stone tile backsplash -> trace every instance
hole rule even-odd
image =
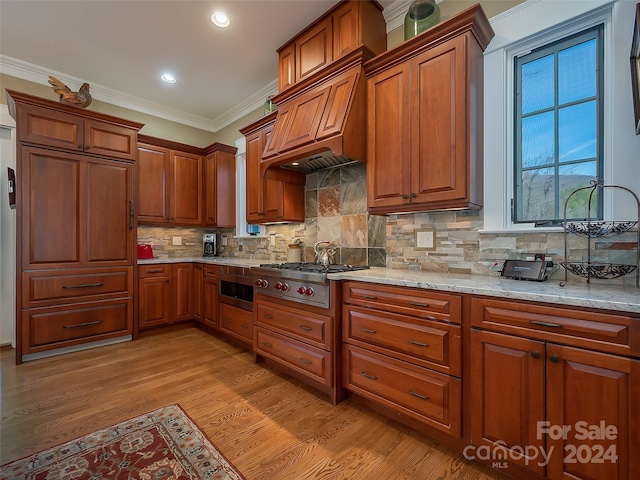
[[[313,245],[320,240],[330,241],[337,248],[336,263],[363,264],[399,269],[419,269],[423,271],[496,275],[505,259],[524,259],[537,253],[543,253],[557,262],[564,260],[564,236],[562,232],[506,233],[480,233],[483,226],[483,211],[465,211],[435,212],[382,216],[368,215],[366,205],[366,169],[364,164],[356,163],[307,175],[305,197],[305,222],[300,224],[266,225],[267,238],[234,238],[234,229],[187,229],[152,227],[138,227],[138,243],[152,243],[155,255],[161,258],[200,256],[203,233],[212,231],[226,236],[228,245],[222,248],[222,255],[260,259],[275,262],[286,261],[288,244],[298,242],[303,244],[303,261],[314,261]],[[610,263],[635,264],[636,231],[619,236],[591,240],[591,260]],[[567,234],[567,249],[571,261],[584,261],[587,257],[587,240],[581,237]],[[416,231],[433,232],[433,247],[426,249],[415,248]],[[635,273],[622,279],[593,281],[619,284],[624,283],[635,284]],[[550,281],[564,280],[564,269],[558,266],[558,270]],[[182,236],[182,246],[172,246],[172,236]],[[583,278],[570,275],[569,282],[585,282]],[[275,235],[275,247],[269,244],[269,235]]]

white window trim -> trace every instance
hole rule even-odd
[[[235,145],[237,149],[236,156],[236,226],[234,238],[248,238],[253,239],[266,237],[264,225],[259,226],[259,231],[257,235],[251,235],[247,234],[246,208],[246,141],[244,137],[235,141]]]
[[[554,0],[529,0],[490,20],[496,35],[485,52],[484,73],[484,131],[484,227],[480,233],[529,232],[551,232],[562,231],[561,227],[535,228],[534,224],[516,224],[512,222],[510,201],[513,196],[513,63],[515,58],[538,47],[599,24],[604,23],[604,119],[604,179],[607,184],[619,184],[638,192],[637,167],[632,166],[640,148],[640,136],[634,135],[631,99],[629,56],[634,4],[623,0],[570,2]],[[620,219],[632,206],[621,197],[615,197],[611,189],[606,189],[604,200],[604,219]]]

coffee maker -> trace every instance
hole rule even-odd
[[[217,256],[217,235],[212,233],[208,234],[203,234],[203,257],[213,256]]]

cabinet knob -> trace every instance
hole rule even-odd
[[[405,199],[409,198],[408,197],[408,195],[406,194],[402,194],[402,198]]]
[[[82,144],[78,144],[77,147],[80,151],[83,147],[83,146]]]
[[[410,197],[412,198],[416,198],[417,196],[417,194],[413,192],[411,192]]]
[[[555,354],[551,354],[553,355],[550,355],[549,360],[554,363],[559,363],[559,356]]]
[[[541,356],[540,352],[538,351],[533,351],[532,353],[531,351],[531,356],[535,359],[539,359]]]

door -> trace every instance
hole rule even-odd
[[[336,60],[342,56],[356,49],[362,42],[359,38],[359,23],[358,19],[359,9],[363,7],[357,2],[346,2],[336,10],[332,17],[333,19],[333,60]]]
[[[170,153],[170,166],[171,170],[170,179],[170,215],[172,223],[181,224],[191,224],[198,225],[202,223],[202,156],[172,150]]]
[[[22,213],[22,237],[21,244],[29,248],[22,248],[22,270],[28,270],[51,266],[66,267],[77,266],[83,261],[82,254],[85,245],[84,226],[86,203],[83,196],[84,160],[83,156],[65,152],[57,152],[39,148],[23,147],[21,151],[21,161],[22,167],[17,173],[21,179],[18,193],[21,197]]]
[[[282,92],[286,89],[294,85],[296,80],[295,77],[295,44],[292,43],[285,48],[279,51],[278,73],[279,87],[279,92]]]
[[[92,159],[86,162],[86,210],[86,263],[93,265],[133,265],[134,222],[133,213],[133,165],[122,162],[105,161]]]
[[[367,84],[368,91],[367,158],[367,199],[368,207],[397,207],[409,203],[410,177],[410,91],[409,67],[406,62],[369,78]]]
[[[296,82],[300,81],[316,72],[332,62],[333,47],[332,30],[332,19],[329,17],[315,25],[297,39],[295,49],[296,57],[295,61],[296,71]]]
[[[217,329],[218,327],[218,280],[212,277],[206,275],[204,276],[203,291],[203,323],[208,326]]]
[[[539,455],[540,449],[544,447],[544,438],[538,438],[536,427],[538,422],[544,420],[544,396],[545,346],[543,342],[471,329],[471,430],[472,444],[477,447],[488,446],[491,452],[491,458],[500,463],[504,461],[517,463],[544,476],[544,464]],[[532,447],[537,448],[535,457],[532,450],[530,456],[520,455],[517,448]]]
[[[168,149],[151,145],[139,144],[139,157],[136,163],[137,175],[137,209],[138,221],[141,223],[164,224],[169,222],[169,177],[170,170]]]
[[[466,106],[467,102],[466,96],[465,37],[462,36],[431,49],[412,60],[411,115],[411,189],[412,203],[434,203],[469,198],[467,175],[468,175],[467,149],[469,144]]]
[[[625,480],[631,478],[632,471],[637,472],[640,464],[640,443],[638,425],[637,407],[640,403],[640,362],[626,358],[574,348],[550,344],[547,347],[547,416],[549,428],[566,428],[566,440],[552,430],[547,435],[547,450],[554,449],[546,475],[554,480],[567,479],[612,479]]]
[[[167,324],[170,320],[170,278],[166,276],[142,278],[139,283],[139,307],[138,324],[140,329]]]
[[[193,319],[193,265],[189,263],[183,264],[174,264],[172,267],[172,298],[173,310],[172,321],[180,321]]]
[[[201,264],[193,264],[193,318],[199,321],[202,321],[203,311],[203,268]]]
[[[135,161],[137,158],[137,135],[129,128],[113,125],[107,123],[85,120],[84,123],[84,151],[97,155],[120,158],[126,160]]]

